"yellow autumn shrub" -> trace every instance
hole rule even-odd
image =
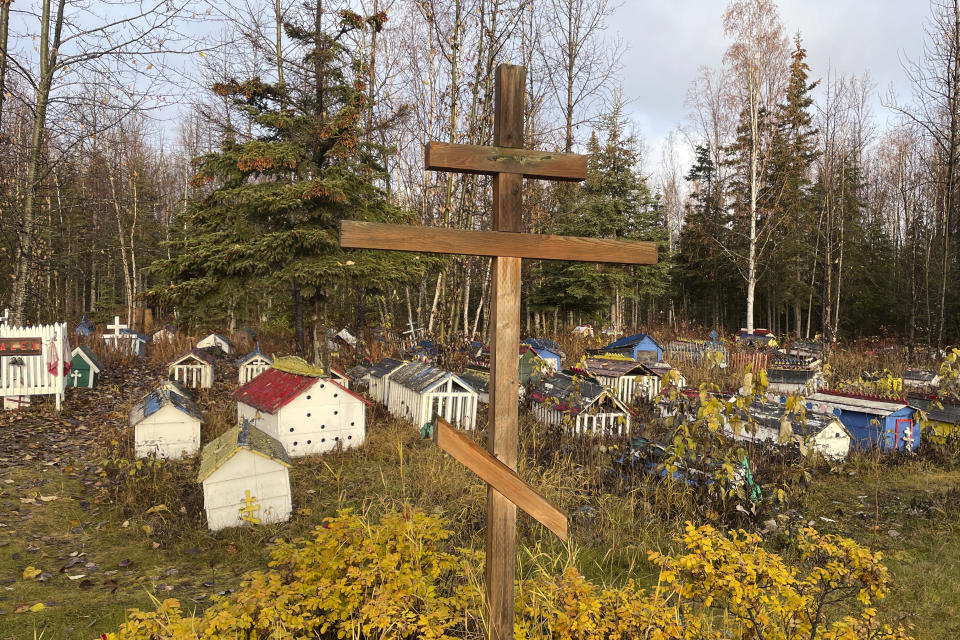
[[[797,562],[789,566],[780,556],[763,549],[760,536],[742,531],[732,531],[725,537],[709,526],[695,527],[688,523],[683,539],[685,553],[671,556],[651,553],[650,559],[661,566],[660,583],[696,616],[725,620],[725,637],[737,640],[785,640],[789,638],[808,638],[812,640],[902,640],[909,637],[903,627],[884,624],[878,619],[875,605],[885,597],[889,589],[889,573],[881,563],[881,555],[847,538],[820,534],[811,528],[802,529],[796,540]],[[857,616],[848,615],[855,608]]]
[[[783,640],[801,637],[813,640],[907,640],[906,631],[879,623],[875,606],[887,593],[889,577],[877,554],[847,539],[804,530],[796,541],[795,566],[763,548],[759,537],[742,531],[723,534],[709,526],[688,526],[678,555],[649,554],[662,571],[657,585],[648,591],[631,582],[618,588],[590,583],[571,566],[557,576],[543,570],[517,583],[515,634],[518,640]],[[108,640],[224,639],[277,640],[282,638],[429,639],[478,638],[484,636],[481,555],[468,550],[448,550],[450,534],[439,517],[416,512],[386,514],[377,525],[360,516],[345,511],[315,530],[313,538],[282,544],[273,552],[269,570],[250,574],[240,589],[197,616],[184,615],[177,600],[166,600],[153,612],[132,611],[123,625]]]
[[[313,638],[412,638],[441,639],[461,637],[468,632],[475,632],[480,620],[464,613],[480,610],[479,591],[468,578],[481,564],[475,553],[464,550],[453,552],[442,550],[450,533],[440,518],[419,512],[386,514],[377,525],[364,518],[345,511],[316,529],[312,538],[280,544],[271,555],[270,570],[251,573],[235,593],[216,602],[198,618],[183,618],[177,601],[167,600],[155,615],[135,611],[117,633],[106,636],[112,640],[146,640],[200,638],[209,640]]]

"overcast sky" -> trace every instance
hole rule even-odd
[[[684,101],[686,93],[701,66],[719,66],[729,42],[724,38],[721,21],[727,0],[625,0],[610,22],[629,47],[623,58],[624,97],[631,100],[630,109],[632,117],[650,149],[648,169],[653,170],[660,159],[660,146],[667,133],[682,123],[685,112]],[[875,85],[874,113],[882,127],[889,115],[878,99],[891,87],[903,97],[909,95],[900,60],[904,56],[915,59],[922,50],[924,22],[929,12],[929,0],[779,0],[781,19],[790,38],[799,31],[807,50],[812,79],[825,79],[830,66],[838,74],[859,75],[868,70]]]

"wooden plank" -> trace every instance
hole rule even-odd
[[[522,177],[518,174],[502,173],[495,176],[493,182],[493,218],[492,222],[495,232],[505,232],[520,233],[522,229]]]
[[[349,221],[344,220],[340,227],[340,247],[471,255],[626,264],[656,264],[658,252],[656,243],[602,238],[588,238],[493,231],[470,231],[454,229]]]
[[[583,155],[558,152],[550,152],[494,146],[487,146],[430,142],[425,147],[425,166],[427,170],[481,174],[514,173],[530,179],[546,179],[575,182],[585,180],[587,173],[587,157]]]
[[[492,262],[491,313],[491,373],[489,415],[488,448],[492,459],[512,473],[516,466],[518,446],[518,385],[519,318],[521,258],[495,257]],[[516,543],[516,504],[527,511],[531,506],[519,503],[506,488],[488,482],[487,495],[487,533],[485,541],[486,555],[485,575],[491,634],[491,640],[509,640],[513,638],[514,590]],[[501,225],[510,225],[513,221],[501,219]],[[510,176],[516,174],[499,174],[497,180]]]
[[[497,66],[495,81],[494,145],[505,147],[518,148],[523,147],[523,124],[526,69],[522,66],[503,63]]]
[[[444,451],[463,464],[513,503],[555,534],[565,542],[568,538],[567,516],[548,501],[520,478],[516,473],[467,436],[460,432],[438,415],[434,420],[434,440]]]
[[[491,310],[491,375],[487,453],[496,462],[515,476],[518,447],[518,368],[521,259],[516,257],[494,257],[492,261]],[[511,489],[487,483],[487,520],[485,579],[491,640],[512,640],[515,605],[516,505]],[[525,68],[502,64],[497,67],[495,89],[494,144],[503,147],[521,148],[523,144],[523,110],[525,79]],[[517,173],[497,173],[493,183],[493,230],[517,234],[522,230],[522,176]]]

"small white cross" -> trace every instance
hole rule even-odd
[[[119,321],[119,316],[115,316],[114,323],[113,325],[107,325],[107,330],[113,330],[113,340],[115,348],[119,347],[120,331],[129,327],[126,325],[121,325]]]
[[[73,380],[73,387],[77,389],[78,383],[78,381],[81,375],[80,371],[78,369],[74,369],[71,373],[70,376]]]

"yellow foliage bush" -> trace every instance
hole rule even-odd
[[[759,536],[740,531],[724,535],[709,526],[688,526],[681,541],[685,551],[673,556],[650,553],[651,560],[662,568],[658,584],[648,592],[631,582],[621,587],[606,587],[591,583],[570,566],[557,577],[544,570],[518,583],[515,634],[518,640],[782,640],[801,637],[813,640],[908,640],[905,630],[881,624],[874,605],[886,595],[889,576],[876,554],[850,540],[805,529],[796,541],[796,566],[763,549]],[[199,616],[185,616],[176,600],[166,600],[153,612],[132,611],[118,632],[106,635],[109,640],[224,639],[277,640],[284,638],[420,638],[434,640],[483,637],[480,555],[466,550],[444,551],[449,534],[440,518],[418,512],[386,514],[377,525],[360,516],[345,512],[316,529],[312,539],[281,544],[273,553],[269,571],[252,573],[236,593],[221,599]]]

